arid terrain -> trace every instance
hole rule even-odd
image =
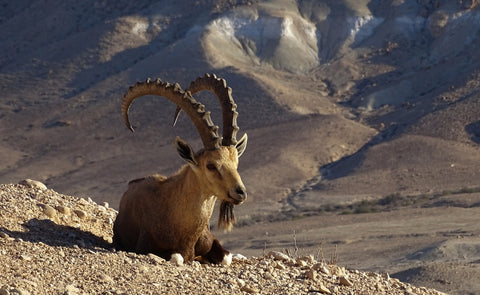
[[[180,263],[165,260],[152,254],[146,255],[116,251],[111,248],[112,232],[111,224],[117,212],[105,203],[100,205],[93,201],[59,194],[36,182],[28,182],[21,185],[0,185],[0,200],[2,205],[0,215],[0,256],[2,263],[0,267],[0,294],[66,294],[70,295],[91,294],[290,294],[404,294],[438,295],[445,294],[435,290],[404,283],[386,273],[362,272],[337,265],[334,257],[327,259],[321,256],[307,255],[268,250],[260,256],[252,257],[236,256],[230,266],[201,264],[197,262]]]
[[[480,228],[479,221],[480,207],[480,9],[477,1],[416,0],[362,1],[345,0],[263,1],[238,0],[162,1],[102,1],[72,3],[58,0],[28,0],[24,1],[0,1],[0,183],[13,184],[27,178],[38,180],[59,193],[92,199],[116,208],[129,180],[152,173],[173,174],[183,163],[172,144],[177,134],[199,149],[201,145],[197,132],[186,115],[181,115],[175,127],[171,127],[175,106],[164,98],[145,97],[134,102],[129,115],[136,131],[133,135],[124,125],[120,113],[120,100],[130,85],[150,77],[186,86],[203,73],[214,73],[227,80],[239,109],[239,137],[248,132],[248,148],[240,160],[239,170],[250,194],[246,202],[236,208],[237,224],[231,233],[216,233],[231,251],[259,258],[266,249],[338,256],[338,266],[388,274],[405,282],[454,294],[480,294]],[[221,126],[220,106],[210,93],[194,95],[211,110],[214,122]]]

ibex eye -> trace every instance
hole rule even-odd
[[[208,170],[213,171],[217,170],[217,168],[215,164],[209,163],[210,164],[206,164],[208,165],[206,166]]]

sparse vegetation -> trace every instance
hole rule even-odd
[[[432,193],[427,193],[415,195],[403,195],[399,193],[394,193],[378,199],[374,199],[364,200],[343,206],[335,206],[336,210],[332,210],[332,206],[327,206],[328,210],[324,211],[331,212],[338,212],[342,214],[355,214],[372,213],[393,210],[403,207],[413,206],[424,207],[435,206],[436,202],[440,197],[450,195],[467,194],[480,193],[480,187],[470,187],[468,188],[462,188],[457,190],[436,192]]]
[[[407,207],[431,207],[438,206],[441,197],[446,196],[465,194],[473,194],[480,193],[480,187],[465,187],[454,190],[444,190],[439,192],[425,193],[414,195],[403,195],[399,193],[393,193],[380,198],[372,197],[356,202],[348,204],[329,204],[319,207],[314,210],[294,210],[278,212],[274,214],[253,215],[246,219],[241,219],[236,224],[240,227],[262,222],[274,222],[284,220],[300,220],[307,217],[324,214],[361,214],[382,212],[394,210]],[[456,206],[463,207],[462,203],[449,201],[450,206]]]

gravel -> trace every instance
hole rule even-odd
[[[231,266],[201,264],[197,261],[183,264],[169,262],[152,254],[146,255],[116,251],[111,247],[113,221],[117,213],[105,203],[100,205],[91,200],[59,194],[34,181],[24,181],[20,184],[0,185],[0,295],[11,294],[219,294],[444,294],[437,291],[404,283],[385,274],[349,270],[337,265],[329,265],[310,256],[293,258],[281,252],[271,252],[264,256],[247,258],[235,254]]]

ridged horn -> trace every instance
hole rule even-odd
[[[156,95],[165,97],[174,103],[190,117],[197,129],[204,145],[205,149],[210,150],[220,149],[220,138],[218,134],[218,126],[215,126],[212,121],[210,116],[210,112],[206,110],[204,105],[196,101],[189,92],[185,92],[178,84],[172,84],[163,82],[159,79],[152,81],[148,79],[144,82],[138,82],[133,86],[130,87],[124,96],[121,105],[122,116],[127,127],[132,131],[134,131],[130,122],[128,115],[129,108],[134,100],[139,97],[146,95]]]
[[[236,111],[237,107],[232,96],[232,89],[227,86],[225,79],[217,78],[215,74],[205,74],[205,76],[198,78],[190,84],[186,91],[190,91],[192,94],[204,90],[208,90],[214,93],[217,97],[222,107],[223,127],[223,134],[222,145],[226,146],[237,145],[236,135],[239,129],[237,122],[238,111]],[[174,125],[180,112],[180,108],[177,108],[174,118]]]

